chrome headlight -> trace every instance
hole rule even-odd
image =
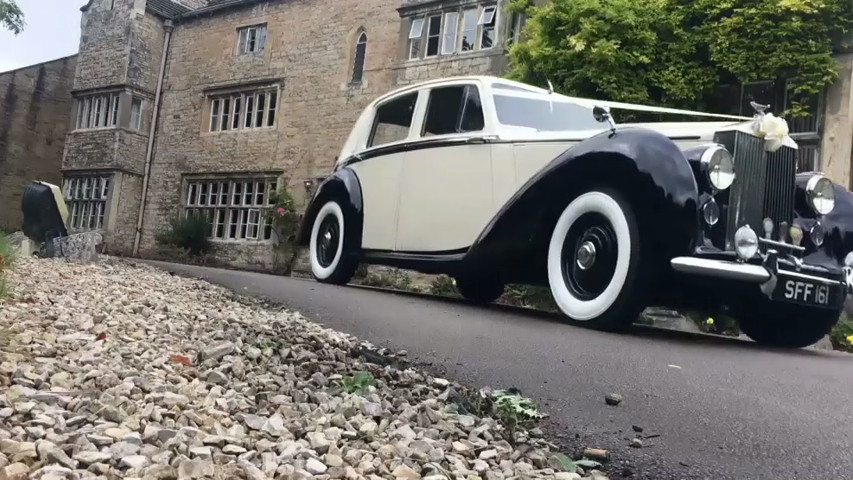
[[[825,215],[829,213],[833,210],[835,203],[835,198],[834,187],[831,181],[822,175],[814,175],[809,180],[806,186],[806,194],[807,200],[811,208],[819,215]]]
[[[755,256],[758,251],[758,236],[748,225],[744,225],[737,230],[734,237],[736,254],[742,259],[747,260]]]
[[[700,160],[705,166],[708,179],[712,186],[718,190],[724,190],[730,187],[733,182],[735,177],[733,157],[729,151],[721,145],[716,145],[707,149],[702,155]]]

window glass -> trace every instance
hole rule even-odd
[[[481,26],[480,49],[486,49],[491,48],[495,42],[496,8],[494,7],[488,7],[483,10],[479,20]]]
[[[420,57],[424,21],[425,23],[425,18],[418,18],[413,20],[412,21],[411,28],[409,34],[409,58],[412,59]]]
[[[426,57],[438,55],[439,51],[439,46],[441,38],[441,24],[442,16],[434,16],[429,18],[426,53]]]
[[[131,106],[131,111],[130,128],[138,131],[141,127],[141,111],[142,103],[141,99],[133,98]]]
[[[469,51],[474,49],[476,38],[478,15],[477,9],[466,9],[463,14],[463,21],[462,40],[461,51]]]
[[[459,13],[455,12],[449,12],[445,14],[444,21],[444,28],[441,51],[442,54],[451,54],[455,51],[457,42]]]
[[[351,79],[351,83],[358,84],[362,82],[365,60],[367,42],[367,38],[366,34],[362,32],[358,38],[355,51],[353,69]]]
[[[458,85],[454,86],[436,88],[431,90],[423,131],[423,136],[441,135],[482,130],[484,121],[477,88],[473,86]]]
[[[594,119],[591,108],[564,101],[552,100],[495,94],[494,99],[498,120],[502,125],[530,128],[540,131],[602,130],[603,126]]]
[[[368,146],[369,147],[380,145],[403,140],[408,136],[409,129],[411,125],[413,114],[418,94],[414,92],[404,96],[394,99],[378,107],[373,130]]]

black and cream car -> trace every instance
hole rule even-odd
[[[631,323],[646,305],[726,313],[739,321],[743,331],[759,343],[798,348],[818,341],[837,321],[848,291],[851,238],[844,227],[853,216],[850,194],[818,173],[796,173],[795,150],[788,146],[767,150],[765,139],[746,128],[754,119],[573,98],[505,79],[477,76],[430,81],[396,90],[372,102],[358,118],[330,176],[318,187],[304,215],[297,241],[309,247],[313,276],[321,282],[347,284],[359,263],[379,264],[453,276],[463,297],[485,303],[498,299],[507,284],[548,285],[558,306],[569,319],[598,329],[616,329]],[[713,122],[686,122],[615,125],[609,109],[645,110],[721,118]]]

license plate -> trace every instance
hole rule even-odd
[[[821,307],[833,308],[840,304],[839,296],[846,293],[846,289],[842,289],[842,285],[829,283],[797,277],[788,276],[779,271],[776,287],[773,296],[773,300],[807,305]]]

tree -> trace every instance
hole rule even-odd
[[[25,25],[23,13],[17,5],[14,0],[0,0],[0,25],[18,35],[23,30]]]
[[[585,97],[686,108],[704,109],[720,78],[733,78],[739,82],[766,79],[788,78],[790,91],[795,95],[819,92],[837,77],[836,65],[832,57],[834,40],[853,25],[851,0],[552,0],[541,6],[533,6],[529,0],[511,0],[509,10],[525,13],[528,19],[520,42],[511,47],[509,77],[544,86],[549,79],[562,93]],[[795,106],[789,114],[801,114]]]

